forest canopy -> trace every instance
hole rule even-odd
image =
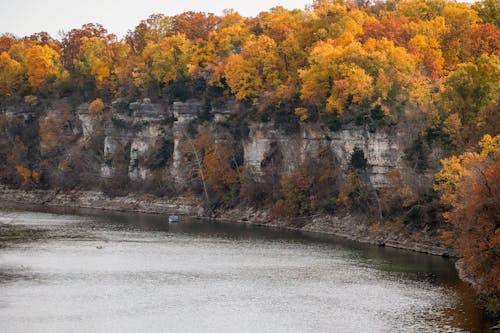
[[[448,139],[450,144],[458,149],[478,141],[483,134],[496,130],[498,103],[500,40],[498,0],[485,0],[472,5],[444,0],[410,0],[377,2],[316,0],[304,10],[275,7],[254,17],[243,17],[233,10],[226,10],[221,16],[197,12],[188,12],[173,16],[152,14],[120,39],[97,23],[90,23],[65,33],[59,41],[42,32],[24,38],[6,34],[0,36],[0,102],[5,105],[22,101],[28,96],[43,98],[69,96],[87,102],[101,97],[104,101],[122,96],[132,100],[141,97],[171,101],[193,97],[204,98],[209,104],[232,96],[247,107],[271,113],[285,109],[304,121],[333,118],[344,121],[372,111],[394,122],[404,117],[419,120],[429,132]]]

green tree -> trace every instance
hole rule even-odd
[[[494,24],[498,28],[500,28],[500,0],[484,0],[473,3],[472,7],[478,14],[481,19],[482,19],[484,23],[490,23]]]
[[[473,140],[477,140],[477,136],[483,135],[482,130],[496,113],[487,112],[489,107],[497,105],[500,92],[500,59],[494,55],[489,55],[484,54],[474,62],[465,63],[458,66],[456,70],[447,77],[444,84],[444,89],[441,95],[442,106],[446,112],[450,115],[445,126],[454,140],[454,133],[458,133],[463,137],[465,141],[455,140],[455,144],[458,146],[469,143]]]

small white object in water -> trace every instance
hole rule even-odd
[[[179,219],[177,215],[169,215],[168,219],[169,223],[175,223],[179,222]]]

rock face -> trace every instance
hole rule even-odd
[[[151,119],[156,119],[161,118],[164,114],[164,110],[160,104],[152,104],[150,98],[144,98],[141,102],[141,100],[135,101],[137,102],[130,103],[129,108],[130,110],[134,111],[134,115],[136,118]]]
[[[106,135],[104,141],[104,158],[106,162],[101,166],[101,177],[105,178],[113,176],[113,169],[109,162],[118,147],[128,147],[127,151],[130,151],[128,171],[129,178],[136,181],[145,180],[150,176],[151,172],[143,162],[143,158],[147,151],[154,146],[159,138],[166,135],[165,127],[162,123],[169,111],[159,104],[152,104],[150,99],[146,98],[129,104],[128,105],[120,100],[113,102],[112,107],[112,121],[106,127],[105,131]]]
[[[201,101],[195,100],[189,100],[185,102],[175,101],[172,106],[172,111],[177,123],[185,123],[195,119],[197,115],[201,110],[202,105]]]
[[[244,165],[253,169],[258,174],[262,174],[262,167],[266,159],[274,152],[278,151],[282,160],[280,171],[291,172],[298,168],[304,161],[318,157],[322,149],[329,148],[333,153],[336,164],[345,172],[350,167],[351,155],[356,147],[362,150],[367,161],[367,175],[374,188],[380,189],[391,184],[387,174],[397,169],[404,178],[419,186],[428,186],[432,180],[432,172],[438,165],[431,166],[431,171],[426,174],[417,174],[405,159],[405,153],[414,138],[408,138],[408,132],[391,127],[371,130],[364,126],[344,125],[340,130],[332,131],[317,124],[301,123],[299,130],[292,134],[287,134],[272,122],[265,123],[255,122],[246,124],[249,129],[249,136],[242,142]],[[157,148],[158,141],[167,139],[173,143],[172,159],[169,163],[170,174],[174,180],[180,183],[184,181],[183,162],[184,150],[189,149],[189,144],[186,140],[186,134],[193,130],[193,124],[203,112],[204,104],[200,101],[195,99],[182,102],[178,101],[169,106],[152,103],[148,98],[128,104],[121,100],[115,101],[112,105],[112,119],[105,124],[104,155],[106,161],[101,168],[101,176],[105,178],[114,175],[110,160],[118,147],[124,147],[129,156],[128,176],[133,180],[140,181],[149,179],[152,173],[144,161],[149,152]],[[224,126],[233,113],[237,112],[235,103],[230,101],[208,110],[213,119],[210,126],[216,138],[229,138],[230,126]],[[82,141],[91,137],[94,130],[92,117],[89,113],[87,103],[77,107],[76,114],[81,123]],[[433,160],[438,161],[440,156],[438,152],[432,152]]]
[[[94,131],[94,125],[92,119],[92,117],[89,112],[88,107],[88,103],[84,103],[77,106],[76,111],[76,112],[81,123],[82,129],[82,136],[83,134],[82,140],[85,141],[89,139]]]
[[[148,168],[141,163],[141,161],[149,149],[154,146],[158,138],[164,135],[164,130],[160,124],[153,123],[142,126],[140,131],[136,133],[131,142],[130,153],[129,176],[131,180],[145,180],[150,176],[151,172]]]
[[[402,158],[404,154],[404,147],[400,145],[397,132],[393,130],[378,131],[373,133],[362,127],[351,127],[334,132],[329,134],[332,138],[330,146],[345,170],[349,165],[352,153],[355,147],[362,149],[369,166],[369,177],[374,187],[379,188],[387,185],[387,181],[386,174],[396,168],[402,169],[404,167],[402,163]]]
[[[396,168],[401,169],[405,168],[403,161],[405,142],[400,140],[400,134],[394,130],[387,130],[372,132],[360,126],[354,126],[342,129],[334,132],[322,129],[315,125],[306,124],[301,126],[300,132],[296,135],[288,136],[278,130],[271,124],[252,124],[249,138],[244,145],[244,156],[245,164],[259,171],[263,161],[270,150],[272,145],[276,145],[283,155],[284,159],[284,171],[292,171],[307,159],[316,158],[322,148],[330,147],[334,153],[337,161],[343,170],[348,170],[352,153],[355,147],[362,149],[369,166],[368,174],[373,185],[377,188],[385,186],[388,182],[386,174]]]
[[[125,150],[129,162],[128,175],[132,180],[141,181],[150,179],[152,172],[145,161],[148,154],[158,148],[158,143],[167,140],[173,144],[171,159],[168,163],[168,174],[179,183],[184,182],[183,161],[184,154],[190,149],[186,134],[195,129],[201,116],[213,119],[209,125],[218,143],[231,137],[231,116],[238,112],[238,106],[233,100],[219,101],[207,112],[206,105],[199,100],[176,101],[171,105],[152,103],[150,99],[145,98],[131,103],[118,99],[111,104],[111,115],[96,115],[89,112],[87,103],[81,104],[72,109],[70,104],[64,100],[54,102],[55,108],[46,110],[39,118],[43,121],[49,119],[59,119],[61,111],[73,125],[66,135],[79,138],[77,144],[83,146],[91,141],[97,130],[104,131],[103,155],[105,160],[101,167],[100,177],[105,178],[113,176],[112,158],[119,147]],[[293,172],[306,160],[317,157],[321,150],[328,148],[334,153],[335,163],[345,172],[350,166],[351,156],[355,147],[362,150],[367,161],[367,175],[374,188],[379,189],[391,185],[387,175],[391,172],[397,170],[405,183],[425,189],[429,187],[433,179],[433,174],[439,167],[439,160],[443,153],[437,150],[426,151],[429,159],[426,172],[419,171],[410,165],[404,156],[416,138],[408,134],[408,129],[401,130],[396,127],[378,128],[374,130],[363,126],[348,124],[336,131],[332,131],[317,124],[303,123],[294,134],[287,134],[272,122],[252,122],[243,125],[249,128],[248,136],[241,143],[244,165],[253,169],[258,174],[262,174],[262,167],[273,153],[279,152],[281,160],[281,172]],[[30,114],[20,106],[18,110],[0,110],[6,114],[15,117],[25,117]],[[50,148],[41,145],[42,152]]]
[[[181,167],[182,158],[183,154],[181,150],[181,147],[187,132],[189,123],[195,120],[201,109],[201,102],[196,100],[192,100],[184,102],[173,102],[173,114],[175,118],[175,121],[172,128],[174,137],[174,146],[173,159],[171,171],[174,180],[179,183],[183,182]]]
[[[273,130],[270,126],[266,126],[262,124],[255,124],[250,127],[250,131],[248,140],[244,143],[244,161],[245,165],[253,167],[256,171],[260,172],[261,164],[265,157],[265,155],[270,149],[272,141],[276,141],[279,136],[274,129]]]

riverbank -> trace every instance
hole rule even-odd
[[[412,230],[400,223],[394,222],[380,223],[371,223],[366,216],[349,214],[337,215],[320,215],[290,220],[271,220],[267,211],[258,210],[250,208],[239,208],[215,212],[214,219],[224,222],[234,222],[300,231],[304,232],[335,236],[359,242],[442,256],[455,256],[454,252],[443,245],[436,233],[432,234],[419,230]],[[0,200],[6,204],[13,204],[20,203],[25,204],[55,206],[74,208],[85,208],[158,214],[171,214],[191,216],[201,218],[206,217],[205,212],[201,204],[195,201],[180,197],[172,199],[159,198],[151,195],[143,194],[131,194],[121,197],[108,197],[104,193],[96,191],[76,191],[64,192],[49,190],[38,190],[26,191],[14,189],[0,188]]]

